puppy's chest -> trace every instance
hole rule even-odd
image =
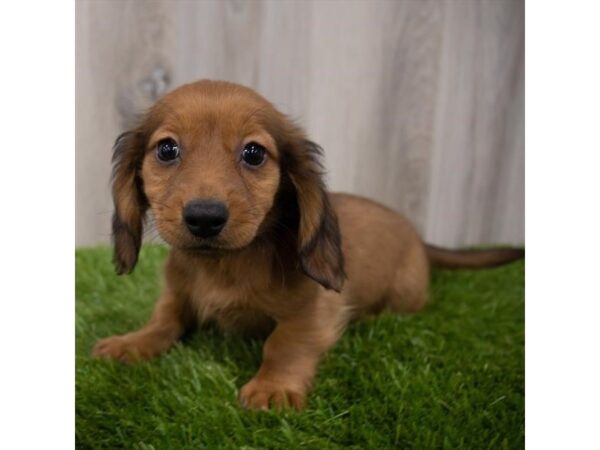
[[[228,331],[251,331],[255,328],[261,328],[273,322],[271,318],[275,312],[273,306],[277,304],[278,291],[267,288],[263,286],[251,284],[246,280],[224,282],[220,280],[216,281],[209,276],[199,274],[192,283],[191,300],[200,323],[214,321],[222,328]]]

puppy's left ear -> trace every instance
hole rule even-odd
[[[323,170],[320,160],[322,156],[322,148],[311,141],[302,138],[290,149],[288,174],[295,188],[299,212],[298,248],[302,270],[308,276],[326,288],[340,292],[346,277],[344,269],[344,260],[341,244],[341,236],[337,216],[331,204],[324,185],[323,176]]]
[[[120,134],[113,147],[113,159],[112,190],[115,209],[112,224],[112,235],[114,246],[114,254],[113,259],[116,271],[119,275],[131,272],[136,265],[141,245],[143,230],[143,221],[148,205],[143,189],[143,184],[140,173],[144,150],[144,140],[142,131],[136,129]]]

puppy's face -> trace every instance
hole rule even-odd
[[[274,138],[267,129],[267,124],[278,118],[271,105],[246,89],[227,90],[188,85],[165,97],[153,110],[158,124],[148,137],[141,169],[143,188],[160,234],[170,245],[185,250],[209,253],[243,248],[253,241],[273,204],[280,180],[279,150]]]
[[[148,111],[136,128],[122,134],[115,144],[113,158],[113,195],[115,206],[113,221],[114,259],[118,273],[127,273],[134,269],[141,245],[144,218],[147,210],[152,210],[159,233],[171,246],[194,255],[210,254],[216,256],[248,247],[259,235],[268,232],[280,210],[297,211],[299,216],[291,228],[296,232],[297,257],[303,272],[327,288],[340,289],[345,278],[337,218],[325,193],[320,162],[320,147],[305,138],[304,133],[268,102],[250,89],[226,82],[200,81],[179,88],[164,97]],[[288,205],[275,205],[284,184]]]

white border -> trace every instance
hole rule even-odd
[[[526,297],[526,445],[532,449],[600,449],[599,419],[600,381],[600,291],[597,284],[600,277],[600,36],[600,3],[593,1],[526,1],[526,217],[527,274]]]
[[[0,73],[1,98],[0,103],[2,138],[0,187],[2,195],[2,206],[0,218],[2,292],[0,296],[0,349],[2,360],[0,375],[0,406],[2,413],[0,448],[55,448],[66,449],[74,447],[74,131],[74,3],[70,1],[42,1],[0,1],[0,42],[2,59]]]

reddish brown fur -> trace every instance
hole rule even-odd
[[[257,374],[240,390],[240,401],[248,408],[302,407],[321,356],[334,344],[350,320],[384,310],[410,312],[419,310],[426,303],[429,274],[428,254],[413,227],[399,214],[368,200],[348,195],[327,193],[323,184],[319,147],[268,102],[249,89],[227,82],[203,81],[183,86],[162,98],[144,117],[137,128],[120,136],[115,146],[113,185],[115,208],[113,227],[116,269],[120,274],[133,270],[140,248],[145,210],[152,209],[159,234],[173,247],[165,267],[165,288],[149,323],[139,331],[99,341],[93,354],[125,361],[150,358],[170,348],[191,323],[213,321],[224,329],[252,332],[270,332],[263,349],[263,362]],[[210,242],[214,250],[199,250],[200,239],[191,235],[182,222],[182,210],[187,201],[198,198],[215,198],[227,204],[231,216],[220,235]],[[260,168],[247,168],[238,160],[242,146],[252,140],[266,147],[269,156]],[[167,137],[176,140],[182,149],[181,160],[171,165],[160,164],[155,157],[156,143]]]

